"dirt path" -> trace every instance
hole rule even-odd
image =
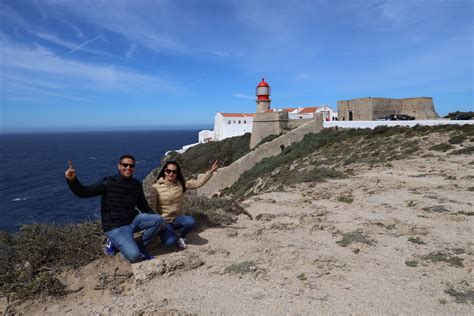
[[[236,224],[223,228],[212,228],[191,236],[189,249],[179,252],[174,249],[160,249],[155,260],[129,265],[118,256],[97,261],[74,274],[66,274],[70,289],[83,289],[62,299],[24,303],[16,306],[16,311],[31,314],[165,314],[172,312],[206,314],[366,314],[409,313],[438,314],[474,314],[474,308],[474,195],[472,191],[474,175],[473,166],[465,156],[454,156],[442,161],[437,157],[392,162],[390,167],[354,170],[355,176],[350,178],[288,188],[287,192],[274,192],[252,197],[242,203],[253,219],[241,215]],[[120,278],[129,280],[122,284]]]

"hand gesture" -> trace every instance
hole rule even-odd
[[[211,165],[210,172],[212,173],[216,172],[218,169],[218,160],[217,160],[215,161],[214,162],[212,166]]]
[[[74,180],[76,176],[75,174],[75,170],[72,165],[72,163],[69,159],[68,164],[68,168],[65,173],[65,177],[70,181]]]

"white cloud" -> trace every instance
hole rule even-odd
[[[9,43],[2,40],[0,43],[3,57],[0,61],[0,66],[3,72],[2,76],[5,83],[5,95],[18,88],[24,89],[28,86],[32,89],[42,89],[56,93],[60,90],[65,91],[75,91],[84,89],[97,92],[107,90],[122,93],[142,91],[154,92],[159,91],[175,91],[175,87],[171,84],[156,76],[152,76],[128,69],[105,65],[100,65],[76,61],[57,56],[46,48],[40,46],[32,47]]]
[[[251,99],[253,100],[257,97],[249,95],[242,93],[233,93],[232,96],[236,98]]]
[[[49,34],[40,32],[35,34],[37,38],[39,38],[63,47],[69,49],[70,49],[69,53],[73,53],[79,50],[90,53],[97,54],[103,54],[105,53],[99,51],[84,47],[86,46],[90,43],[102,38],[102,36],[98,36],[90,40],[85,41],[82,43],[78,44],[63,40],[52,34]]]

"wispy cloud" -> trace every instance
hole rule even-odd
[[[137,46],[135,43],[132,43],[129,50],[127,51],[125,55],[127,59],[131,59],[134,56]]]
[[[236,98],[251,99],[251,100],[255,99],[255,96],[248,95],[243,93],[233,93],[232,96]]]
[[[174,92],[175,86],[157,76],[152,76],[132,70],[114,66],[100,65],[77,61],[58,56],[49,50],[40,46],[32,47],[0,41],[0,44],[3,48],[3,57],[0,61],[0,65],[6,85],[5,90],[7,96],[10,91],[19,88],[24,89],[28,87],[50,92],[55,94],[62,90],[66,90],[71,93],[68,89],[79,90],[86,90],[98,92],[106,90],[122,93],[129,91],[145,91],[156,92],[165,90]]]
[[[80,49],[81,49],[87,45],[97,40],[102,38],[102,36],[98,36],[90,40],[88,40],[78,45],[73,49],[69,52],[72,53],[73,53],[79,50]]]
[[[98,36],[90,40],[85,41],[82,43],[78,44],[63,40],[52,34],[49,34],[40,32],[35,34],[37,36],[36,37],[49,42],[65,48],[70,49],[69,53],[73,53],[79,50],[81,50],[85,52],[96,54],[103,54],[103,52],[102,52],[88,48],[85,48],[88,44],[102,38],[102,36]]]

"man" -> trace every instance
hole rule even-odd
[[[129,262],[134,262],[140,259],[150,259],[154,258],[146,252],[145,247],[160,229],[164,221],[160,215],[154,213],[147,203],[141,182],[133,177],[135,165],[135,158],[131,155],[124,155],[120,157],[118,166],[119,174],[112,176],[105,177],[94,185],[84,186],[80,183],[76,176],[75,170],[72,165],[71,161],[69,161],[69,166],[65,173],[68,185],[72,192],[79,197],[83,198],[101,196],[101,222],[104,233],[108,239],[106,252],[111,255],[115,254],[114,244]],[[142,238],[136,243],[133,237],[135,232],[144,230]],[[141,211],[137,212],[136,207]]]

